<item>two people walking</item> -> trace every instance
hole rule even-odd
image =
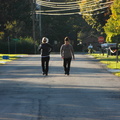
[[[65,75],[69,75],[71,62],[72,58],[75,59],[74,55],[74,51],[72,45],[71,46],[70,41],[68,37],[65,37],[64,40],[64,44],[61,46],[60,51],[61,56],[63,60],[63,64]],[[42,67],[43,75],[47,75],[46,76],[48,75],[49,67],[50,54],[53,49],[52,45],[47,42],[49,41],[48,38],[44,37],[42,39],[42,43],[39,45],[38,50],[40,51],[41,55],[41,63]]]

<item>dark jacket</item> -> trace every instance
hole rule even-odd
[[[43,56],[49,56],[49,55],[53,48],[49,43],[43,43],[39,45],[38,49],[40,52],[42,57]]]

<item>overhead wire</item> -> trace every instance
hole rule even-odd
[[[84,3],[80,2],[82,1],[68,2],[50,2],[39,0],[37,0],[37,4],[38,4],[44,7],[52,8],[52,10],[46,10],[36,11],[37,14],[48,15],[67,15],[80,14],[89,13],[89,15],[91,11],[92,12],[97,11],[101,9],[101,10],[106,8],[110,6],[108,5],[114,2],[113,1],[102,3],[98,4],[97,8],[98,7],[100,7],[96,9],[96,8],[88,11],[84,11],[81,13],[77,11],[78,12],[70,12],[72,10],[80,10],[81,5],[82,7],[82,9],[90,8],[96,6],[98,2],[99,3],[100,1],[100,0],[96,2],[92,1],[86,3],[84,7]],[[64,12],[68,11],[70,11],[66,13],[63,13]],[[99,13],[99,14],[104,12],[102,11],[100,12]],[[59,12],[59,13],[56,13],[57,12]],[[54,12],[55,12],[54,14],[53,12]],[[62,12],[61,14],[60,12]]]
[[[37,0],[37,4],[44,5],[44,6],[47,5],[48,7],[48,5],[52,6],[50,5],[57,6],[61,6],[72,7],[73,5],[84,4],[84,1],[81,2],[80,0],[79,1],[71,2],[46,2],[48,1]],[[90,4],[88,5],[92,4],[99,3],[102,1],[100,0],[96,1],[90,1],[86,3],[85,4],[85,5]],[[111,0],[110,2],[112,2]],[[87,0],[85,0],[85,1],[86,1]],[[108,2],[109,2],[109,1],[108,0]]]
[[[68,4],[67,2],[63,4],[61,3],[58,4],[58,2],[55,2],[53,5],[53,2],[48,2],[50,3],[46,2],[45,2],[40,1],[36,3],[40,5],[47,6],[48,8],[48,6],[52,7],[50,6],[55,6],[60,7],[60,6],[64,7],[62,6],[68,7],[72,7],[77,5],[78,6],[80,5],[78,4],[83,4],[85,3],[77,2],[77,1],[73,4]],[[89,1],[91,2],[87,2],[87,4],[93,3],[93,1]]]
[[[38,4],[45,7],[56,8],[68,8],[75,7],[79,7],[79,5],[77,4],[67,5],[69,4],[65,5],[60,4],[62,5],[57,4],[53,4],[41,3],[36,3]]]
[[[54,15],[52,16],[60,15],[64,15],[62,16],[67,15],[72,15],[79,14],[79,12],[75,12],[73,13],[53,13],[55,14],[51,13],[41,13],[41,15]],[[39,13],[38,12],[38,14],[39,14]]]
[[[37,10],[36,12],[60,12],[65,11],[76,10],[75,8],[71,8],[69,9],[65,9],[53,10],[40,10],[42,11]]]
[[[41,2],[40,3],[55,4],[62,4],[62,5],[66,4],[70,4],[83,3],[85,1],[86,2],[86,0],[83,1],[83,0],[82,1],[80,0],[72,2],[52,2],[40,0],[36,0],[37,3]],[[96,1],[89,1],[89,2],[86,3],[90,3],[92,2],[92,3]],[[101,0],[97,0],[97,2],[101,2]]]
[[[75,4],[77,4],[77,2],[73,3],[67,3],[67,2],[63,4],[62,2],[60,3],[55,2],[55,3],[51,2],[47,2],[46,0],[46,2],[40,1],[41,2],[36,2],[38,3],[51,5],[56,5],[57,3],[58,6],[62,5],[66,5],[69,6]]]
[[[52,7],[56,8],[67,7],[73,7],[78,6],[83,4],[85,3],[81,3],[79,2],[71,5],[67,4],[64,4],[66,5],[60,4],[60,5],[56,3],[57,4],[53,4],[52,1],[49,5],[47,2],[41,3],[43,2],[37,2],[37,4],[38,4],[45,7]],[[91,5],[97,3],[99,3],[99,1],[95,2],[93,1],[89,1],[91,2],[88,2],[84,5],[88,5],[86,4]],[[107,3],[109,3],[108,1]],[[103,4],[104,4],[104,3],[103,2]]]
[[[41,12],[58,12],[62,11],[75,10],[80,8],[67,8],[69,9],[64,9],[52,10],[41,10]],[[112,2],[108,2],[106,3],[100,3],[99,6],[100,7],[103,5],[105,5],[109,3],[110,3]],[[95,6],[97,5],[92,5],[91,6],[87,6],[84,8],[88,8],[91,7]],[[39,12],[39,10],[35,11],[38,12]],[[83,8],[85,7],[81,7]]]
[[[37,3],[40,2],[51,4],[71,4],[76,3],[81,1],[79,0],[80,1],[68,2],[52,2],[40,0],[36,0]]]
[[[82,15],[82,14],[87,15],[95,15],[99,14],[104,13],[104,11],[100,11],[102,12],[92,14],[91,12],[97,11],[103,9],[104,8],[104,9],[108,7],[108,6],[105,7],[99,8],[92,10],[80,12],[66,13],[42,13],[40,12],[40,14],[45,15],[73,15],[77,14]],[[39,12],[37,12],[38,13],[39,15]]]
[[[63,9],[68,8],[74,8],[72,7],[76,8],[79,8],[79,5],[75,5],[67,7],[68,6],[61,6],[53,5],[49,5],[45,4],[45,5],[42,4],[40,5],[46,7],[51,8],[55,8],[59,9],[60,8],[65,8]]]
[[[73,6],[73,5],[69,7],[67,7],[67,8],[65,7],[67,6],[63,6],[61,7],[57,5],[50,5],[50,6],[46,4],[38,4],[45,7],[55,8],[59,8],[57,9],[62,8],[66,8],[67,9],[68,8],[74,8],[72,7],[76,8],[80,8],[78,7],[82,4],[77,4]],[[113,2],[107,2],[105,3],[100,3],[99,5],[111,4]],[[95,6],[95,2],[93,5],[89,3],[89,4],[89,6],[91,6]],[[84,5],[86,6],[85,7],[89,7],[87,6],[86,5],[88,4],[88,3]],[[93,2],[92,1],[92,3],[93,3]],[[97,2],[96,1],[96,3],[97,3]]]

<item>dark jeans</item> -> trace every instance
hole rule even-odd
[[[47,57],[43,57],[41,58],[42,70],[44,74],[48,74],[49,67],[49,63],[50,57],[49,56]]]
[[[64,58],[63,64],[64,68],[65,74],[69,74],[70,68],[70,66],[72,58]]]

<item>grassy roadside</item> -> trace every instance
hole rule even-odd
[[[104,56],[102,54],[98,54],[94,53],[90,55],[94,56],[94,58],[99,59],[101,63],[106,64],[107,68],[116,70],[120,70],[120,56],[119,57],[119,61],[117,64],[116,60],[116,56],[109,56],[108,58],[106,53]],[[120,71],[118,72],[116,72],[112,73],[118,76],[120,76]]]
[[[22,55],[20,54],[0,54],[0,64],[6,64],[4,63],[9,62],[16,59],[21,58]],[[6,57],[7,59],[3,59],[3,57]],[[8,57],[9,58],[7,58],[7,57]]]

